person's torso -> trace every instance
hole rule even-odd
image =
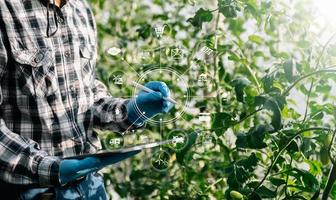
[[[5,72],[2,76],[1,87],[3,95],[3,100],[0,117],[4,119],[8,128],[18,134],[30,138],[39,143],[41,148],[51,155],[62,156],[70,156],[87,152],[92,152],[101,147],[97,136],[91,131],[93,118],[91,110],[94,100],[94,72],[96,57],[96,29],[91,10],[85,0],[71,0],[61,8],[63,18],[58,15],[58,30],[54,36],[48,38],[46,33],[48,26],[47,7],[37,0],[3,0],[0,4],[0,10],[3,23],[1,29],[7,36],[9,60]],[[56,24],[54,20],[54,11],[49,9],[49,28],[51,32],[56,31]]]

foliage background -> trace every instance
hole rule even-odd
[[[331,184],[335,172],[328,175],[333,166],[329,154],[333,159],[332,137],[335,124],[335,89],[334,85],[336,80],[334,64],[336,55],[333,24],[320,19],[312,2],[308,0],[287,1],[251,0],[209,0],[205,1],[191,0],[143,0],[135,1],[113,0],[91,0],[97,21],[99,44],[99,57],[97,72],[98,77],[106,84],[113,95],[119,97],[131,97],[133,88],[126,85],[120,86],[113,84],[112,74],[118,71],[129,77],[135,77],[148,69],[161,64],[183,73],[189,84],[191,97],[189,107],[181,120],[165,125],[162,130],[152,125],[134,134],[124,136],[125,144],[129,145],[140,142],[140,135],[146,135],[155,140],[167,137],[169,132],[177,129],[188,134],[188,144],[181,152],[164,146],[171,155],[168,171],[160,172],[154,170],[150,160],[155,150],[143,152],[131,159],[103,171],[106,183],[112,199],[233,199],[234,195],[231,191],[237,191],[244,195],[243,199],[315,199],[322,198],[322,193],[331,189],[330,198],[336,199],[336,188],[325,187],[328,179]],[[143,49],[156,49],[161,46],[164,53],[160,50],[147,59],[139,60],[136,54]],[[184,50],[183,58],[179,60],[168,59],[171,47],[181,46]],[[155,34],[155,27],[164,24],[169,27],[160,41]],[[211,123],[203,123],[198,120],[198,113],[211,112]],[[204,45],[214,51],[211,55],[194,58]],[[122,52],[117,56],[106,55],[106,49],[117,46]],[[197,78],[202,74],[207,74],[209,81],[204,86],[197,84]],[[105,136],[113,133],[106,131],[102,133],[103,141]],[[179,86],[170,89],[179,94]],[[215,98],[197,98],[200,96],[211,96]],[[210,142],[203,142],[210,137]]]

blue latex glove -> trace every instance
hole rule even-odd
[[[143,85],[151,89],[156,92],[149,93],[144,91],[139,92],[136,98],[130,100],[127,105],[127,109],[128,117],[129,121],[135,124],[140,125],[149,119],[160,113],[167,113],[174,105],[168,101],[163,99],[163,97],[169,97],[170,91],[166,84],[163,82],[153,81]],[[136,106],[138,106],[138,111]]]
[[[141,152],[139,149],[138,151],[134,151],[125,153],[121,153],[116,155],[104,158],[94,157],[94,156],[83,158],[85,159],[65,159],[60,162],[59,178],[62,185],[68,183],[86,175],[92,172],[97,171],[109,165],[111,165],[133,156]]]

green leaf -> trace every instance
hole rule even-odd
[[[213,17],[213,16],[212,12],[208,10],[204,10],[203,8],[200,8],[196,13],[194,17],[189,19],[188,18],[188,23],[189,22],[194,26],[201,29],[203,24],[203,23],[212,21]]]
[[[237,162],[238,167],[239,166],[243,166],[246,170],[250,171],[250,172],[254,170],[257,165],[257,164],[259,160],[259,158],[255,155],[257,154],[253,153],[248,157],[249,158],[243,159]]]
[[[183,164],[184,164],[184,158],[187,152],[191,149],[193,145],[196,141],[198,136],[198,133],[197,132],[193,132],[188,135],[187,143],[184,148],[180,151],[176,153],[176,158],[178,163]]]
[[[255,99],[255,106],[261,106],[265,109],[269,110],[273,112],[272,121],[271,123],[274,129],[273,131],[276,131],[280,129],[282,125],[281,120],[281,111],[277,101],[272,97],[266,96],[257,96]]]
[[[264,76],[261,80],[263,84],[263,87],[266,93],[270,92],[272,89],[273,83],[275,78],[274,74],[268,74]]]
[[[295,61],[291,59],[290,60],[286,60],[283,64],[283,66],[285,74],[286,79],[290,82],[292,82],[295,78],[293,74],[294,70]]]
[[[255,153],[252,153],[250,156],[235,163],[230,164],[226,169],[225,167],[225,173],[229,175],[227,181],[228,185],[232,188],[234,189],[238,189],[249,179],[250,179],[256,167],[259,160]]]
[[[221,55],[222,54],[224,54],[228,52],[232,49],[233,46],[231,45],[218,45],[216,52]]]
[[[313,160],[307,160],[309,159],[305,160],[305,162],[309,164],[310,168],[309,166],[309,172],[315,176],[321,175],[323,172],[322,173],[323,165],[322,166],[321,162]]]
[[[248,200],[262,200],[262,199],[259,194],[258,194],[255,192],[253,192],[248,198]]]
[[[219,12],[223,14],[225,17],[229,18],[233,18],[237,17],[237,13],[241,10],[239,6],[237,1],[235,0],[218,0],[218,4]]]
[[[259,12],[258,6],[256,0],[247,0],[246,3],[244,10],[244,11],[249,13],[253,15],[258,22],[259,24],[260,22],[261,18],[262,14],[262,13]]]
[[[332,87],[329,85],[317,85],[316,88],[316,92],[327,94],[331,92],[330,91],[332,90]]]
[[[228,128],[235,124],[237,122],[233,119],[232,115],[226,112],[221,112],[223,113],[215,113],[211,115],[212,119],[212,124],[211,126],[214,131],[215,129],[215,131],[218,136],[223,135],[227,128]]]
[[[242,19],[239,18],[235,19],[228,20],[229,22],[229,28],[232,32],[234,35],[238,36],[245,31],[244,25],[245,21]]]
[[[275,198],[277,196],[277,192],[269,189],[269,188],[266,187],[262,185],[263,186],[260,186],[256,192],[257,193],[258,193],[261,198]]]
[[[278,187],[287,183],[286,182],[285,180],[280,178],[270,177],[269,180],[272,184]]]
[[[245,78],[239,78],[237,79],[236,79],[232,81],[232,85],[235,89],[236,95],[238,101],[244,103],[244,88],[252,83],[247,79]]]
[[[232,165],[225,169],[225,173],[229,175],[227,179],[227,184],[232,188],[237,189],[241,187],[250,177],[250,173],[241,166],[233,165]]]
[[[248,37],[249,41],[253,42],[257,44],[262,44],[263,42],[263,40],[260,36],[256,35],[251,35]]]
[[[295,168],[288,173],[290,176],[295,177],[296,181],[295,185],[291,185],[290,187],[294,187],[299,189],[303,191],[310,192],[316,192],[319,188],[319,183],[315,176],[308,172],[308,171]]]
[[[330,196],[333,198],[331,199],[336,199],[336,184],[334,184],[331,191]]]
[[[239,148],[243,148],[260,149],[264,148],[267,146],[266,143],[264,143],[265,134],[268,133],[268,127],[264,125],[256,125],[258,126],[252,128],[247,132],[249,133],[243,134],[241,133],[237,135],[236,146]]]
[[[136,30],[141,38],[144,39],[146,39],[150,37],[152,32],[152,28],[150,24],[144,23],[146,24],[142,24],[141,27]]]

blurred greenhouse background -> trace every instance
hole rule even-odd
[[[291,146],[297,146],[284,152],[274,161],[274,153],[281,149],[281,144],[288,139],[293,131],[311,127],[334,127],[335,76],[330,74],[322,75],[316,74],[299,85],[294,82],[307,74],[335,64],[336,48],[334,37],[336,20],[332,22],[333,16],[321,15],[320,10],[329,6],[319,7],[322,1],[296,0],[165,0],[91,0],[97,22],[99,53],[97,67],[97,77],[104,82],[113,96],[130,99],[135,92],[129,80],[139,81],[164,80],[171,89],[174,97],[181,103],[167,116],[158,116],[154,123],[147,124],[146,129],[130,134],[123,135],[104,130],[97,130],[101,135],[104,148],[114,149],[150,141],[156,141],[182,135],[186,138],[186,146],[169,146],[145,151],[131,159],[103,171],[107,187],[112,199],[232,199],[231,190],[238,191],[250,199],[301,199],[309,199],[326,184],[327,177],[331,164],[322,165],[320,157],[323,141],[330,137],[323,132],[308,132],[301,138],[296,138]],[[237,135],[250,131],[254,127],[260,127],[270,123],[275,130],[249,143],[247,138],[244,144],[237,142]],[[278,119],[273,108],[262,110],[255,99],[261,95],[274,98],[279,106]],[[167,162],[167,166],[162,168],[154,165],[159,156],[164,152],[163,159]],[[296,170],[305,175],[290,174],[282,172],[291,169]],[[260,183],[269,168],[272,174]],[[168,119],[167,123],[157,123],[159,118]],[[120,139],[121,143],[111,143],[111,139]],[[336,189],[330,194],[336,200]],[[141,76],[147,73],[148,76],[142,80]],[[163,69],[164,73],[156,72]]]

